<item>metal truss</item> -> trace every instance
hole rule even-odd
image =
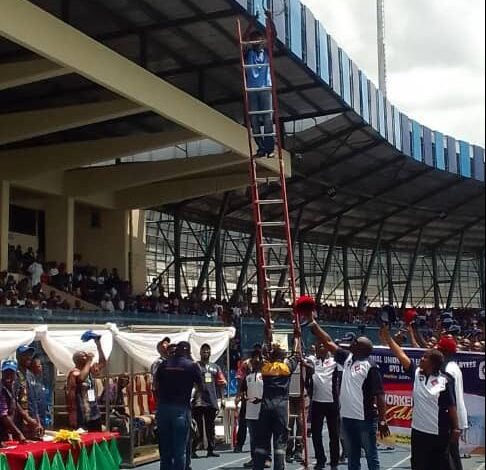
[[[431,251],[428,247],[424,247],[419,232],[415,249],[412,253],[397,251],[383,240],[378,229],[374,249],[363,249],[350,246],[339,246],[339,217],[335,225],[331,246],[310,243],[296,235],[295,262],[301,292],[316,296],[319,301],[326,304],[356,306],[367,297],[368,305],[377,306],[392,302],[397,307],[413,306],[430,308],[463,307],[484,307],[485,292],[484,283],[484,249],[476,253],[465,253],[459,239],[456,255],[445,254],[437,247]],[[224,229],[224,219],[230,206],[228,194],[220,207],[220,216],[209,226],[181,219],[178,214],[172,215],[157,211],[147,211],[147,280],[160,276],[165,292],[176,292],[184,298],[199,288],[202,296],[221,300],[233,298],[243,299],[248,288],[252,290],[254,303],[258,299],[257,274],[255,259],[255,236]],[[283,264],[286,254],[276,240],[266,239],[265,243],[277,242],[271,253],[272,262]]]

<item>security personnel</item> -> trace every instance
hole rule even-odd
[[[254,470],[263,470],[265,466],[265,461],[268,456],[268,450],[271,446],[273,436],[274,462],[274,470],[284,470],[288,433],[289,389],[292,374],[298,366],[298,356],[292,356],[286,360],[286,351],[278,345],[273,344],[262,367],[263,389],[262,404],[255,439]],[[294,351],[298,353],[300,346],[300,338],[295,337]]]
[[[218,399],[222,399],[224,395],[224,389],[226,385],[226,380],[220,367],[216,364],[210,362],[211,348],[208,344],[202,344],[200,351],[200,356],[201,360],[197,362],[201,372],[203,381],[202,389],[198,390],[193,400],[192,407],[192,415],[197,424],[198,432],[198,439],[193,439],[192,454],[192,458],[198,458],[196,451],[202,441],[205,428],[207,441],[207,457],[219,457],[220,455],[214,452],[215,446],[215,421],[219,408],[218,403]]]
[[[444,364],[444,356],[438,349],[430,349],[425,352],[417,367],[390,335],[388,326],[384,325],[380,331],[381,337],[399,360],[405,371],[414,380],[413,391],[413,403],[411,448],[412,470],[450,470],[449,449],[449,443],[458,443],[461,433],[459,427],[453,381],[451,377],[441,371]]]
[[[340,374],[337,363],[333,357],[326,348],[324,344],[319,344],[312,379],[312,412],[311,425],[313,444],[317,462],[314,470],[324,470],[327,460],[323,445],[322,432],[324,419],[326,419],[329,435],[330,459],[331,470],[336,470],[339,463],[339,448],[340,444],[339,440],[340,430],[339,422],[340,418],[339,405],[339,378]]]

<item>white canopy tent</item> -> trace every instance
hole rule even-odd
[[[120,330],[113,323],[105,326],[70,325],[47,325],[38,326],[0,325],[0,361],[13,357],[17,348],[23,345],[28,345],[35,341],[39,341],[49,358],[60,372],[65,373],[73,366],[72,357],[75,352],[80,350],[94,353],[97,361],[97,349],[93,341],[86,343],[81,342],[81,336],[84,331],[91,329],[101,336],[102,347],[107,359],[120,347],[137,366],[136,369],[148,370],[158,356],[156,349],[157,343],[167,335],[172,342],[189,341],[191,345],[194,359],[199,359],[199,350],[202,344],[206,343],[210,345],[212,350],[212,360],[217,361],[228,347],[230,339],[235,336],[235,328],[209,327],[181,327],[173,326],[151,327],[131,327]],[[111,362],[116,363],[120,361],[120,357],[113,357]],[[126,369],[123,364],[113,369]]]

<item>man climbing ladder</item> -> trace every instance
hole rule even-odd
[[[268,358],[262,369],[264,391],[256,441],[254,470],[264,469],[265,458],[272,436],[274,441],[274,469],[279,470],[284,468],[288,434],[288,397],[291,374],[300,363],[302,368],[300,321],[295,317],[293,307],[296,303],[295,273],[290,221],[287,198],[285,164],[283,154],[273,52],[275,41],[275,28],[270,11],[266,11],[265,35],[255,27],[255,32],[248,34],[254,25],[250,24],[247,30],[243,35],[241,22],[237,21],[240,46],[240,55],[244,92],[245,119],[248,135],[250,162],[250,182],[256,233],[256,245],[259,286],[259,298],[262,306],[266,340],[268,345]],[[288,359],[282,349],[272,344],[272,316],[275,312],[294,316],[294,339],[296,343],[293,353]],[[258,176],[260,171],[269,172],[258,162],[260,157],[271,157],[277,154],[279,177]],[[280,183],[280,199],[265,199],[259,185],[271,182]],[[301,412],[303,424],[304,464],[307,468],[308,460],[304,399]],[[285,261],[274,263],[271,253],[280,252],[279,248],[286,252]],[[273,294],[286,301],[288,306],[278,306],[273,300]],[[282,231],[280,235],[270,234],[265,230],[280,227]],[[277,207],[282,215],[282,220],[274,220]],[[303,372],[301,374],[301,396],[304,396]],[[254,152],[255,142],[258,148]],[[285,279],[283,286],[280,279]],[[273,209],[269,214],[267,208]]]

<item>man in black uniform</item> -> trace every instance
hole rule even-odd
[[[217,364],[210,362],[211,350],[209,344],[202,344],[200,351],[201,360],[197,363],[200,369],[203,380],[203,385],[200,391],[197,392],[192,403],[192,409],[193,417],[197,424],[198,432],[198,439],[193,439],[192,458],[198,458],[196,451],[202,442],[205,428],[207,441],[207,457],[219,457],[219,454],[214,452],[215,446],[215,420],[219,409],[218,402],[218,398],[223,398],[226,384],[226,380],[220,368]]]

